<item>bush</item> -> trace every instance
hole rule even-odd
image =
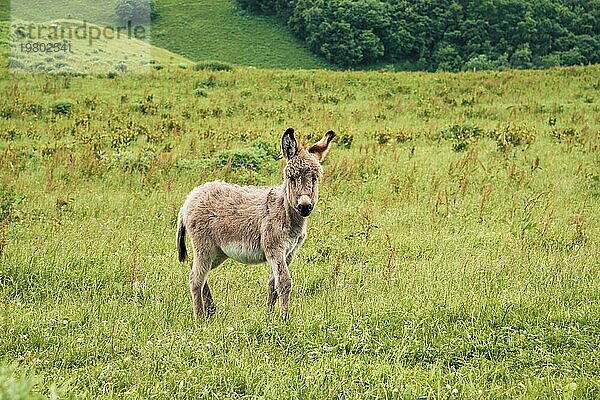
[[[279,147],[270,142],[266,141],[262,139],[257,139],[250,145],[253,147],[265,152],[268,156],[274,160],[278,160],[280,158],[281,154]]]
[[[355,137],[351,134],[341,134],[336,141],[337,145],[341,147],[346,149],[350,149],[352,145],[354,138]]]
[[[492,131],[490,135],[492,138],[496,140],[498,146],[504,151],[510,150],[512,148],[521,145],[527,145],[532,143],[536,139],[535,131],[523,125],[516,125],[509,123],[498,128]]]
[[[205,79],[201,80],[196,83],[196,87],[197,89],[210,88],[215,87],[217,84],[217,79],[215,75],[210,75]]]
[[[518,69],[526,69],[532,67],[532,53],[530,49],[529,43],[525,43],[516,50],[510,58],[510,67]]]
[[[54,114],[67,115],[71,113],[73,106],[77,103],[73,100],[69,99],[63,99],[61,100],[57,100],[51,107],[51,109]]]
[[[266,166],[269,156],[263,149],[256,147],[251,147],[247,148],[226,150],[220,153],[217,158],[217,167],[224,167],[229,163],[232,170],[245,169],[249,169],[255,171],[259,171]]]
[[[124,62],[120,62],[116,64],[115,65],[115,69],[119,72],[123,73],[127,72],[128,68],[126,64]]]
[[[56,70],[53,70],[53,72],[60,76],[68,76],[73,77],[84,76],[85,74],[84,72],[78,71],[73,68],[69,66],[64,66]]]
[[[476,143],[483,134],[483,130],[479,127],[471,125],[460,125],[456,124],[446,129],[441,131],[441,136],[445,139],[453,142],[452,146],[454,151],[459,152],[467,149],[472,144]]]
[[[399,143],[403,143],[411,140],[414,138],[414,134],[412,130],[406,129],[402,129],[397,132],[395,136],[397,142]]]
[[[16,205],[20,202],[21,198],[16,195],[13,188],[0,183],[0,223],[11,219]]]
[[[222,71],[231,71],[235,68],[232,65],[224,62],[218,61],[201,61],[196,64],[195,67],[196,70]]]
[[[128,22],[142,24],[148,23],[158,17],[158,13],[155,4],[154,0],[117,0],[115,7],[115,11],[119,24],[127,25]]]
[[[195,95],[202,98],[208,97],[208,94],[205,90],[200,88],[196,88],[194,91]]]

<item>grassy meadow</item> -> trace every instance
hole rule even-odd
[[[168,68],[142,75],[123,74],[111,79],[96,76],[0,75],[0,398],[431,398],[565,398],[600,398],[600,97],[600,66],[546,70],[449,74],[257,70],[239,67],[229,73]],[[218,310],[211,320],[194,322],[187,285],[189,266],[176,261],[175,226],[178,209],[192,187],[208,180],[221,179],[242,184],[277,184],[281,178],[280,136],[291,125],[302,139],[315,140],[331,128],[339,134],[325,162],[319,204],[309,220],[309,237],[291,267],[293,282],[289,322],[265,312],[268,265],[245,266],[228,260],[208,277]]]

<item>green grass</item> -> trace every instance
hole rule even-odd
[[[315,69],[328,67],[326,63],[318,57],[310,53],[308,49],[280,24],[276,18],[250,15],[244,14],[237,9],[234,0],[213,0],[191,1],[161,0],[157,2],[158,19],[152,24],[152,40],[155,45],[162,47],[196,61],[214,59],[235,64],[265,68]]]
[[[597,66],[539,71],[445,74],[258,70],[238,68],[231,72],[165,69],[144,75],[121,75],[114,79],[3,74],[0,80],[0,206],[0,397],[117,398],[277,398],[598,398],[600,394],[600,264],[600,157],[599,70]],[[187,285],[188,266],[175,261],[175,222],[178,209],[193,186],[212,179],[264,184],[279,183],[282,163],[276,159],[281,134],[290,125],[301,138],[317,139],[329,128],[339,133],[325,163],[319,203],[309,222],[309,237],[291,267],[294,282],[288,323],[265,311],[268,266],[245,266],[228,261],[208,277],[219,311],[210,321],[194,322]],[[223,168],[223,159],[249,160],[250,170],[242,162]]]

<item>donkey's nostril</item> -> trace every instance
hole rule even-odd
[[[309,215],[313,208],[312,204],[299,204],[298,206],[298,210],[301,215],[303,216],[307,216]]]

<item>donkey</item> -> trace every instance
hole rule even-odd
[[[195,318],[214,315],[216,308],[207,280],[208,273],[228,258],[247,264],[267,262],[271,268],[268,284],[268,309],[272,310],[278,298],[280,299],[280,315],[287,319],[290,290],[292,282],[289,267],[295,254],[304,242],[307,234],[307,218],[315,207],[318,197],[318,181],[323,172],[321,162],[325,156],[335,135],[333,131],[327,132],[324,137],[309,148],[304,145],[299,146],[294,136],[294,129],[288,128],[281,138],[281,150],[286,160],[282,185],[270,187],[240,186],[218,181],[209,182],[197,187],[190,192],[178,214],[177,243],[178,255],[181,262],[187,259],[185,239],[186,231],[191,236],[194,255],[189,280],[189,284]]]

